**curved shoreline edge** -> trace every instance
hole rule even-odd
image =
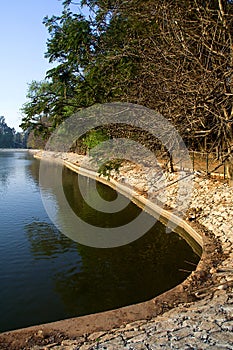
[[[183,234],[183,238],[192,246],[194,250],[198,251],[200,254],[200,249],[192,245],[194,240],[202,249],[203,247],[203,240],[202,236],[198,231],[193,228],[186,222],[184,220],[173,213],[166,210],[158,205],[147,199],[142,195],[133,190],[127,186],[122,184],[111,178],[107,179],[101,176],[93,171],[78,166],[68,161],[64,161],[64,165],[69,169],[81,175],[91,178],[100,182],[116,190],[126,197],[133,201],[137,205],[163,223],[167,223],[170,222],[171,224],[169,228],[177,230],[179,234],[181,232],[179,228],[188,234],[193,240],[188,239],[187,235]]]
[[[168,211],[160,208],[152,203],[151,210],[160,209],[159,216],[161,215],[166,220],[175,219],[178,224],[194,238],[203,249],[202,257],[195,271],[191,273],[184,282],[170,290],[148,301],[114,310],[102,312],[101,313],[74,318],[26,328],[5,333],[6,336],[12,335],[16,339],[18,337],[36,333],[42,331],[47,333],[60,332],[71,337],[78,337],[84,334],[90,334],[94,332],[104,331],[108,331],[134,321],[151,319],[179,305],[195,301],[194,292],[202,287],[207,288],[213,284],[211,269],[219,264],[223,257],[221,246],[220,242],[206,229],[197,223],[190,225],[186,222]],[[90,171],[85,169],[81,171],[81,168],[71,162],[64,161],[63,163],[70,169],[79,173],[82,175],[92,177],[108,185],[109,181],[100,177],[93,172],[90,175]],[[143,205],[148,205],[148,200],[139,194],[135,194],[135,202],[141,201]],[[111,185],[119,190],[119,183],[112,179]],[[132,192],[127,190],[122,184],[122,192],[126,191],[125,195],[132,195]]]

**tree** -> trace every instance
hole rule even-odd
[[[33,81],[29,86],[27,97],[30,101],[24,104],[22,108],[22,112],[26,115],[22,121],[21,128],[26,129],[31,128],[36,129],[40,132],[44,132],[48,133],[50,128],[54,124],[55,126],[62,121],[57,119],[59,119],[61,114],[66,112],[63,101],[62,102],[63,95],[63,91],[61,91],[61,86],[58,84],[46,80],[41,82]]]
[[[210,152],[216,149],[218,156],[225,152],[231,152],[232,144],[232,56],[232,32],[233,6],[232,2],[220,0],[216,1],[148,1],[109,2],[105,1],[86,1],[86,3],[98,6],[97,15],[102,19],[107,16],[112,24],[114,18],[124,17],[130,25],[131,30],[127,32],[127,56],[134,55],[137,66],[136,74],[128,86],[127,100],[141,104],[160,112],[174,123],[189,147],[200,148]],[[118,57],[124,54],[125,46],[121,46],[115,51]],[[133,33],[132,28],[137,28]]]
[[[233,2],[225,0],[180,0],[132,0],[128,1],[104,0],[83,0],[81,4],[89,7],[91,14],[89,19],[71,11],[72,0],[63,1],[64,11],[60,17],[45,18],[44,22],[50,34],[50,38],[47,43],[47,51],[46,56],[50,62],[57,63],[57,67],[48,71],[46,82],[34,83],[30,86],[28,95],[29,101],[24,107],[25,116],[22,126],[26,128],[30,126],[41,131],[45,129],[40,120],[45,117],[47,130],[56,127],[63,120],[79,109],[98,103],[121,101],[137,103],[162,113],[165,117],[173,122],[190,148],[203,149],[209,152],[215,150],[220,157],[223,152],[230,153],[232,148],[233,97],[232,84],[232,38]]]
[[[110,28],[106,31],[107,24],[101,28],[98,23],[86,19],[82,16],[77,14],[73,14],[66,5],[61,17],[44,18],[44,22],[51,36],[47,43],[48,49],[46,55],[50,62],[58,62],[57,67],[52,69],[47,72],[47,79],[42,82],[34,82],[30,83],[27,97],[29,101],[23,106],[22,110],[25,115],[21,125],[22,129],[32,128],[44,133],[49,129],[41,122],[41,118],[46,118],[50,125],[50,130],[60,124],[62,120],[81,108],[90,106],[96,103],[102,103],[114,100],[118,100],[127,95],[128,89],[126,82],[133,73],[136,66],[132,63],[133,59],[125,54],[118,57],[114,56],[114,52],[110,44],[115,42],[114,47],[117,49],[125,41],[121,26],[125,24],[124,33],[130,28],[126,21],[115,19]]]
[[[151,5],[151,11],[156,14],[154,19],[158,26],[157,31],[151,38],[150,47],[144,47],[139,54],[144,58],[141,70],[141,83],[138,95],[141,97],[139,103],[146,105],[159,111],[173,121],[183,137],[190,146],[202,148],[209,152],[216,149],[219,155],[225,151],[231,152],[232,138],[232,26],[233,13],[232,3],[220,1],[194,1],[177,2],[161,1]]]
[[[11,128],[6,124],[5,119],[2,115],[0,118],[0,148],[10,148],[14,147],[14,138],[15,130],[12,128]]]

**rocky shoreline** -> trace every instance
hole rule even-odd
[[[167,174],[166,179],[159,183],[158,178],[149,175],[151,171],[149,166],[138,167],[132,164],[126,163],[120,168],[120,172],[112,171],[111,177],[120,183],[135,187],[141,195],[147,197],[150,190],[150,198],[154,198],[158,202],[175,211],[202,233],[204,242],[203,255],[198,270],[186,279],[193,289],[192,300],[174,302],[171,309],[165,307],[160,315],[147,319],[143,319],[121,325],[105,331],[105,329],[78,335],[59,332],[49,332],[43,327],[39,326],[28,333],[24,332],[11,332],[0,334],[0,349],[32,349],[36,350],[49,349],[60,350],[93,349],[129,349],[133,350],[146,349],[207,349],[211,348],[218,349],[233,349],[233,220],[233,197],[232,188],[228,186],[227,181],[213,179],[205,177],[200,174],[191,174],[193,187],[189,208],[186,213],[181,201],[174,199],[179,197],[181,188],[183,192],[181,199],[185,198],[185,180],[177,180],[175,175]],[[46,153],[46,157],[62,159],[76,165],[89,166],[88,162],[84,165],[83,157],[73,154],[50,154]],[[166,297],[162,302],[166,306]],[[36,156],[42,157],[43,152]],[[165,192],[164,191],[164,183],[166,183]],[[212,260],[208,260],[212,255]]]

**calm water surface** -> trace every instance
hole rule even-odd
[[[136,241],[123,247],[104,249],[91,248],[74,242],[61,233],[51,222],[46,213],[41,200],[38,181],[39,173],[39,161],[34,159],[27,152],[11,151],[0,151],[0,312],[0,331],[4,331],[41,323],[97,312],[147,300],[174,286],[182,281],[187,277],[187,273],[181,270],[191,270],[195,268],[192,264],[197,264],[199,257],[185,241],[175,233],[166,234],[164,227],[161,223],[157,223],[148,233]],[[64,168],[63,173],[64,191],[72,208],[86,221],[100,227],[118,226],[135,217],[141,212],[132,202],[120,214],[104,214],[93,210],[83,200],[77,185],[77,175]],[[101,196],[110,201],[116,197],[116,192],[103,185],[99,184],[98,191]],[[82,178],[82,186],[86,186],[91,195],[94,184],[90,179]],[[94,196],[90,196],[93,201],[97,200]],[[56,198],[54,198],[54,207],[56,207]]]

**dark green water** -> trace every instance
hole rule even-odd
[[[146,234],[133,243],[121,247],[105,249],[93,248],[78,244],[65,236],[51,223],[42,204],[38,182],[39,162],[31,157],[27,152],[5,151],[0,151],[0,308],[0,331],[10,330],[31,325],[97,312],[147,300],[171,288],[185,279],[189,275],[182,270],[191,270],[196,267],[191,264],[197,264],[199,258],[185,241],[175,233],[166,233],[163,225],[159,222]],[[64,192],[69,201],[71,207],[86,221],[99,227],[105,227],[111,225],[116,227],[134,218],[141,212],[132,202],[119,214],[108,214],[94,211],[82,198],[77,183],[77,175],[64,168],[63,173]],[[108,201],[113,200],[116,196],[116,192],[100,183],[97,187],[100,195]],[[86,178],[81,178],[82,186],[90,192],[90,197],[94,201],[98,200],[92,195],[95,182]],[[58,204],[51,190],[51,196],[54,200],[54,208]]]

